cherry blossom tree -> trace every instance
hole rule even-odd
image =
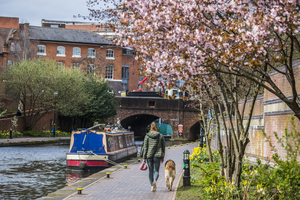
[[[236,183],[239,184],[239,176],[241,172],[241,163],[247,143],[249,124],[243,127],[243,110],[241,114],[238,108],[237,88],[233,85],[229,86],[225,75],[231,75],[234,80],[245,78],[254,86],[252,112],[250,108],[248,123],[250,121],[256,96],[261,87],[271,92],[288,105],[298,119],[300,119],[300,107],[296,85],[295,70],[295,64],[299,58],[300,45],[299,41],[300,19],[299,9],[300,5],[300,0],[124,0],[124,4],[116,4],[115,9],[110,9],[112,15],[118,13],[118,21],[123,27],[115,29],[118,34],[117,41],[119,45],[134,47],[137,51],[136,59],[142,63],[145,76],[151,78],[150,86],[154,87],[161,82],[171,87],[179,80],[184,81],[184,85],[181,89],[191,88],[212,93],[210,97],[217,96],[224,107],[228,116],[226,120],[230,127],[233,149],[235,176]],[[285,93],[275,82],[270,75],[271,70],[281,74],[287,79],[292,94]],[[235,126],[231,117],[231,112],[235,112]],[[214,109],[223,108],[215,101]],[[232,102],[232,107],[228,106],[228,102]],[[101,2],[94,0],[89,3]],[[92,13],[97,13],[95,9]]]

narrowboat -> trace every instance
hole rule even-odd
[[[100,170],[114,165],[118,162],[120,162],[137,156],[137,148],[135,144],[134,137],[134,132],[124,129],[119,129],[114,127],[110,128],[106,128],[103,130],[91,129],[95,127],[93,127],[88,129],[81,129],[72,132],[69,151],[67,154],[67,168],[77,170]]]

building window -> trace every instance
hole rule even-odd
[[[94,74],[95,72],[95,65],[93,64],[88,64],[87,73],[90,74]]]
[[[50,27],[53,28],[59,28],[59,25],[57,24],[51,24]]]
[[[122,65],[122,79],[128,79],[129,77],[129,66],[127,65]]]
[[[73,56],[71,57],[79,57],[80,59],[81,55],[81,48],[77,47],[73,47]]]
[[[122,53],[123,51],[123,55],[133,55],[134,53],[132,52],[134,51],[126,48],[123,48]]]
[[[63,46],[58,46],[57,49],[57,56],[65,57],[65,47]]]
[[[72,68],[75,69],[80,69],[80,63],[72,63]]]
[[[108,49],[106,51],[106,59],[114,59],[114,50]]]
[[[108,79],[113,79],[113,66],[106,66],[106,73],[105,78]]]
[[[11,51],[15,51],[15,45],[13,41],[11,44]]]
[[[8,60],[7,62],[7,66],[9,69],[12,65],[12,60]]]
[[[93,48],[89,48],[88,51],[88,57],[95,58],[95,56],[96,50]]]
[[[20,45],[21,44],[17,43],[16,48],[17,51],[21,51]]]
[[[46,46],[44,45],[38,45],[38,50],[37,55],[46,55]]]
[[[129,70],[129,66],[127,65],[122,65],[122,77],[123,91],[126,91],[128,88]]]
[[[63,70],[65,65],[64,62],[57,62],[57,66],[62,68]]]
[[[155,101],[149,101],[149,105],[148,103],[149,107],[155,107]]]

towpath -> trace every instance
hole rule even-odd
[[[70,139],[70,137],[23,137],[21,138],[15,138],[11,139],[7,138],[3,139],[0,139],[0,147],[11,146],[31,145],[34,144],[52,143],[63,141],[69,141]]]
[[[156,192],[151,192],[151,188],[148,177],[148,171],[142,171],[138,169],[140,165],[140,162],[135,162],[129,165],[127,169],[124,168],[111,173],[110,178],[102,177],[95,181],[84,187],[81,195],[77,194],[77,192],[74,192],[65,198],[61,198],[57,195],[55,199],[73,200],[97,200],[95,199],[104,200],[138,200],[142,199],[145,200],[149,199],[170,200],[175,199],[176,190],[183,170],[183,153],[186,149],[192,152],[192,149],[197,146],[197,143],[190,143],[186,144],[169,147],[171,148],[166,147],[166,151],[165,160],[171,159],[175,161],[176,165],[176,178],[173,184],[173,190],[171,191],[168,190],[165,183],[164,170],[164,164],[161,164],[160,169],[160,175],[157,184],[157,188]]]

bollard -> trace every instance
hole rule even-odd
[[[127,167],[127,165],[124,165],[125,170]]]
[[[78,194],[82,194],[82,192],[83,188],[77,188]]]
[[[110,178],[110,174],[112,174],[108,172],[107,174],[106,172],[107,178]]]
[[[188,143],[185,144],[188,145]]]
[[[138,162],[142,161],[140,160],[142,159],[138,159]]]
[[[168,149],[170,149],[170,146],[168,146]]]
[[[12,132],[12,128],[10,128],[10,139],[13,139]]]
[[[184,188],[185,186],[189,186],[191,185],[190,180],[190,167],[189,162],[190,162],[189,158],[190,152],[187,150],[186,149],[183,153],[184,157],[183,155],[183,167],[184,171],[183,180],[183,184]]]
[[[176,147],[176,145],[173,146]]]
[[[182,147],[182,142],[181,145]]]

